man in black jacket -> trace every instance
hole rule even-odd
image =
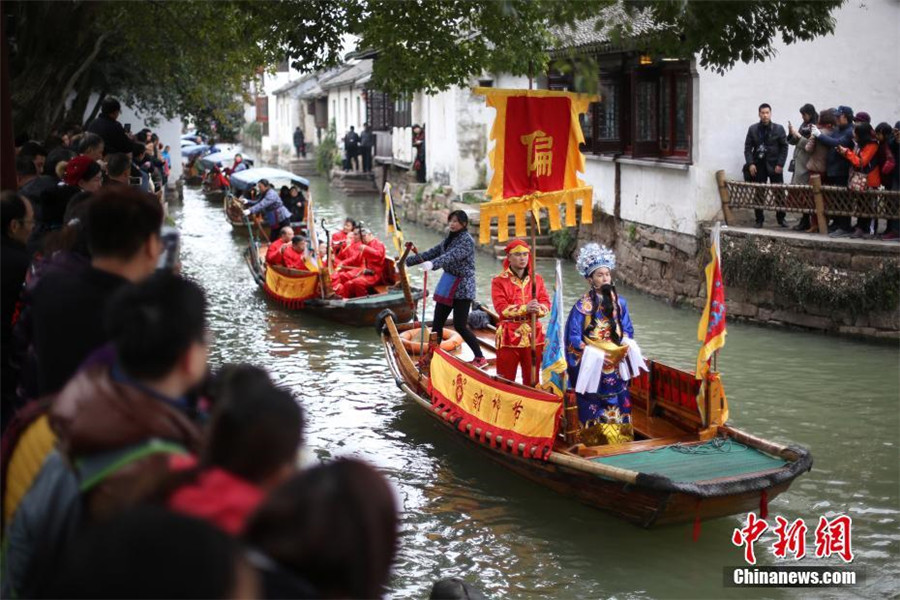
[[[126,133],[123,126],[118,121],[121,111],[121,104],[114,98],[105,98],[102,103],[99,116],[91,122],[87,128],[88,132],[98,134],[104,141],[104,149],[106,154],[113,153],[127,153],[132,151],[133,142]]]
[[[783,183],[783,169],[788,153],[788,147],[785,130],[782,126],[771,121],[771,108],[769,104],[764,103],[759,106],[759,122],[754,124],[749,127],[745,141],[744,152],[745,159],[744,174],[745,181],[751,182],[779,184]],[[755,209],[756,228],[761,228],[764,221],[764,214],[762,209]],[[780,227],[787,227],[785,220],[785,212],[777,211],[775,216]]]
[[[103,325],[108,301],[118,289],[143,280],[154,272],[162,247],[159,234],[163,219],[162,207],[156,198],[130,187],[105,189],[94,195],[87,205],[86,222],[87,241],[92,254],[90,266],[82,270],[54,270],[42,275],[31,296],[33,329],[31,333],[37,362],[38,386],[40,395],[58,392],[88,355],[109,340]]]

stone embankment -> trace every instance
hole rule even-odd
[[[777,230],[722,227],[722,262],[726,288],[728,318],[779,327],[797,328],[871,339],[900,340],[900,244],[886,242],[832,238]],[[577,227],[577,247],[593,241],[615,248],[617,256],[617,280],[676,305],[702,309],[705,303],[706,287],[704,268],[710,259],[708,228],[691,235],[615,219],[596,210],[593,224]],[[477,204],[460,203],[450,189],[408,184],[394,191],[395,205],[400,217],[443,232],[450,211],[463,208],[469,214],[473,232],[477,232],[478,214]],[[555,255],[556,248],[549,235],[539,240],[539,255]],[[495,243],[481,248],[497,255],[502,248]]]

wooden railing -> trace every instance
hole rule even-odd
[[[715,172],[725,220],[728,225],[735,224],[733,209],[758,209],[816,215],[820,234],[827,234],[827,218],[837,216],[865,217],[888,220],[900,218],[900,191],[868,190],[861,192],[853,191],[845,187],[823,186],[819,175],[811,175],[809,185],[769,184],[727,180],[723,170]]]

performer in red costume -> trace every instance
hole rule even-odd
[[[266,263],[269,265],[284,265],[283,251],[288,248],[294,235],[293,229],[289,226],[286,226],[281,229],[279,238],[270,244],[266,253]]]
[[[359,239],[359,236],[356,230],[352,230],[346,234],[346,239],[343,246],[336,254],[334,258],[335,267],[331,277],[332,286],[337,294],[341,295],[345,283],[359,274],[363,267],[363,259],[362,244]]]
[[[333,251],[336,254],[342,250],[347,244],[347,237],[350,232],[357,230],[358,226],[357,222],[353,219],[347,218],[344,223],[342,229],[331,236],[331,240]]]
[[[537,356],[536,380],[538,379],[544,343],[544,334],[541,322],[536,320],[534,333],[531,324],[533,313],[539,318],[550,313],[550,300],[541,276],[536,273],[536,295],[532,296],[532,283],[529,268],[530,248],[524,241],[517,239],[510,242],[505,249],[507,256],[503,263],[504,271],[492,279],[492,299],[495,310],[500,318],[496,336],[497,357],[496,368],[498,375],[510,380],[515,380],[517,367],[521,366],[523,383],[528,386],[536,385],[538,381],[532,381],[532,333],[535,337],[535,352]]]
[[[312,271],[316,270],[311,257],[308,251],[308,240],[305,236],[293,236],[291,247],[286,247],[283,253],[284,265],[289,268],[304,271]]]
[[[367,295],[369,288],[381,283],[383,274],[386,251],[384,244],[369,230],[362,230],[362,243],[360,249],[363,259],[362,267],[354,277],[347,279],[340,286],[336,286],[336,292],[343,297],[348,298],[358,297]]]

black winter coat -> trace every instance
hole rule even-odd
[[[749,127],[745,141],[744,153],[746,165],[761,164],[765,163],[769,171],[773,171],[776,166],[784,167],[788,153],[788,147],[785,129],[779,124],[771,123],[766,128],[758,121]],[[765,145],[765,155],[763,160],[757,159],[757,148]]]

